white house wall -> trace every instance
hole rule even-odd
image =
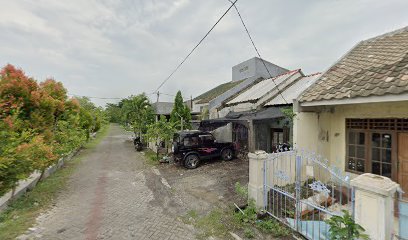
[[[193,105],[192,112],[201,112],[201,109],[207,107],[208,109],[208,103],[200,104],[195,103],[199,101],[193,101]]]
[[[313,152],[316,152],[324,157],[329,159],[330,163],[343,170],[345,169],[346,147],[346,118],[408,118],[408,101],[400,101],[402,102],[382,103],[354,104],[337,106],[330,108],[326,108],[326,110],[320,113],[310,112],[303,112],[297,113],[294,122],[294,142],[296,147],[300,149],[306,149]]]

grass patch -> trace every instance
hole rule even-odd
[[[145,149],[143,152],[145,156],[146,162],[149,165],[155,166],[159,165],[159,159],[161,159],[166,155],[159,153],[159,157],[157,159],[157,155],[156,152],[155,152],[150,149]]]
[[[65,165],[48,178],[38,183],[36,187],[32,191],[28,192],[23,196],[19,198],[9,205],[9,206],[4,212],[0,213],[0,239],[5,240],[13,239],[22,234],[35,223],[35,220],[39,214],[49,208],[56,200],[56,198],[60,192],[64,191],[67,181],[85,155],[82,154],[75,157],[70,161],[65,162]],[[83,148],[86,149],[93,149],[106,135],[108,133],[109,125],[106,125],[100,130],[96,136],[96,138],[86,143]]]
[[[190,210],[186,215],[182,217],[182,221],[187,224],[191,224],[199,231],[197,235],[197,239],[207,239],[211,237],[211,236],[216,237],[223,239],[231,239],[229,232],[235,229],[234,219],[232,219],[231,214],[229,214],[225,211],[221,209],[215,209],[211,211],[211,212],[204,216],[200,216],[196,211]]]
[[[268,239],[272,237],[277,239],[282,238],[286,239],[293,231],[273,218],[261,213],[257,208],[253,200],[249,200],[246,207],[240,211],[235,208],[235,206],[228,209],[215,209],[206,215],[200,216],[196,211],[192,210],[188,211],[186,215],[180,218],[184,223],[193,225],[198,231],[197,238],[200,239],[207,239],[211,237],[214,237],[222,239],[235,239],[229,234],[232,232],[248,239],[256,238],[264,235]],[[247,199],[248,193],[247,188],[236,182],[235,188],[237,195],[237,199],[242,198]]]

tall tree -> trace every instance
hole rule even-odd
[[[170,122],[168,122],[165,116],[161,115],[159,120],[150,124],[147,128],[146,135],[145,135],[148,140],[153,142],[157,145],[156,152],[156,156],[158,160],[159,150],[159,144],[161,141],[165,142],[166,148],[168,143],[172,140],[173,135],[176,129],[174,128],[174,124]]]
[[[181,91],[178,91],[175,98],[174,103],[173,109],[170,116],[170,122],[171,122],[176,125],[176,129],[181,130],[182,126],[181,124],[183,124],[183,129],[191,129],[191,114],[190,110],[184,103]]]
[[[115,123],[121,123],[121,107],[117,104],[108,103],[106,106],[105,110],[109,118],[109,121]]]
[[[135,96],[131,96],[128,98],[123,100],[122,112],[123,120],[132,127],[133,132],[141,136],[147,129],[147,125],[154,122],[154,112],[152,107],[147,97],[144,93]]]
[[[42,173],[60,157],[79,147],[84,143],[89,132],[97,130],[104,119],[104,112],[102,108],[97,108],[87,99],[68,99],[66,90],[61,83],[49,78],[39,83],[35,80],[25,75],[23,71],[9,64],[0,70],[0,196],[10,189],[14,189],[19,180],[25,178],[35,170],[40,170]]]

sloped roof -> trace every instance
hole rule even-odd
[[[220,95],[232,88],[246,80],[245,79],[238,81],[233,81],[222,84],[200,95],[193,100],[198,100],[197,104],[203,104],[208,103],[215,98]]]
[[[307,102],[325,100],[331,100],[348,99],[357,97],[378,96],[390,94],[399,94],[408,92],[408,26],[401,29],[363,41],[358,44],[320,77],[320,79],[304,92],[300,98],[300,102]]]
[[[261,120],[274,118],[278,118],[285,117],[280,108],[276,107],[272,107],[268,108],[264,108],[260,110],[256,111],[233,112],[229,112],[225,117],[225,119],[231,119],[252,120]]]
[[[302,92],[313,84],[322,74],[323,73],[315,73],[303,77],[281,92],[282,96],[283,94],[284,100],[281,95],[278,95],[273,98],[268,102],[264,105],[266,106],[281,105],[287,104],[284,99],[286,99],[289,103],[293,103],[293,100],[298,98],[298,97]]]
[[[267,79],[263,80],[247,89],[247,90],[241,93],[231,100],[232,101],[227,102],[227,105],[231,105],[239,103],[249,102],[258,100],[274,89],[285,81],[294,75],[300,72],[300,68],[296,70],[290,71],[272,78]]]
[[[154,102],[156,103],[152,103],[152,106],[155,111],[156,114],[161,115],[169,115],[171,112],[173,108],[174,104],[173,102]]]
[[[266,108],[256,111],[234,112],[228,113],[224,118],[210,119],[201,121],[199,129],[205,130],[210,129],[215,129],[224,126],[229,123],[239,123],[244,125],[244,126],[248,127],[248,120],[261,120],[281,118],[285,117],[285,113],[282,113],[281,109],[277,107],[270,107]]]

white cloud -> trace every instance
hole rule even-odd
[[[141,92],[152,92],[170,73],[228,7],[230,3],[226,0],[195,1],[189,0],[78,0],[64,1],[42,0],[33,1],[23,0],[1,2],[0,19],[0,65],[11,63],[23,68],[29,74],[41,80],[50,75],[63,82],[70,92],[82,95],[109,97],[123,97]],[[404,10],[408,8],[408,2],[404,0],[341,0],[282,1],[260,0],[258,1],[239,1],[237,5],[263,57],[268,60],[287,68],[302,68],[305,73],[324,70],[358,41],[370,37],[408,25],[408,16]],[[222,21],[177,73],[163,86],[162,91],[173,94],[179,89],[187,96],[195,96],[215,86],[231,79],[231,67],[256,55],[233,8]],[[164,97],[165,101],[172,97]]]

